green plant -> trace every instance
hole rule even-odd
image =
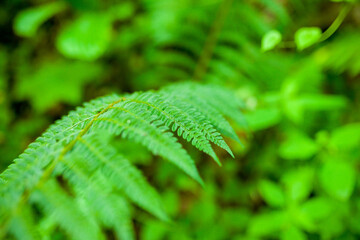
[[[221,166],[220,162],[213,149],[211,143],[234,155],[220,134],[223,134],[239,140],[224,116],[240,120],[241,115],[240,110],[243,105],[231,92],[218,86],[184,83],[167,87],[157,92],[147,92],[121,96],[113,95],[91,101],[54,124],[26,150],[1,176],[0,194],[1,234],[6,237],[8,231],[18,239],[36,239],[40,237],[53,236],[59,232],[57,226],[73,239],[104,239],[103,227],[113,230],[116,236],[122,239],[134,239],[131,223],[128,200],[134,203],[163,220],[169,220],[162,206],[160,196],[136,167],[120,152],[113,146],[114,137],[128,139],[144,146],[153,153],[171,162],[202,185],[204,185],[192,159],[171,132],[174,132],[200,150],[208,154]],[[39,208],[41,213],[35,213]]]
[[[18,206],[25,219],[34,219],[29,232],[39,239],[66,240],[72,237],[58,223],[55,216],[70,215],[74,220],[65,223],[74,227],[78,211],[89,213],[83,224],[71,230],[84,234],[85,228],[103,233],[107,239],[132,237],[143,240],[258,240],[262,239],[299,240],[360,240],[360,196],[359,171],[360,117],[359,50],[360,5],[358,0],[260,0],[243,1],[225,0],[86,0],[29,0],[3,0],[0,10],[0,166],[3,170],[52,123],[82,103],[114,92],[126,97],[135,98],[140,95],[124,95],[123,93],[162,89],[141,94],[167,94],[166,103],[186,109],[190,105],[208,113],[206,119],[223,136],[241,140],[241,144],[226,138],[234,158],[210,139],[203,140],[205,135],[197,136],[196,148],[181,137],[177,138],[196,165],[204,182],[204,187],[170,161],[157,161],[163,156],[154,154],[144,144],[110,134],[109,129],[93,136],[92,129],[100,129],[98,120],[82,138],[101,148],[107,149],[106,156],[121,155],[125,167],[138,169],[147,181],[140,186],[152,186],[158,193],[156,198],[161,200],[161,208],[132,199],[122,191],[95,198],[90,189],[101,186],[96,192],[110,192],[108,183],[99,174],[89,179],[97,184],[89,185],[88,176],[98,162],[81,162],[82,157],[93,159],[89,154],[75,159],[76,165],[67,167],[65,161],[86,147],[78,141],[54,169],[49,186],[66,192],[70,197],[61,199],[67,206],[49,217],[49,210],[39,203],[45,194],[32,193],[24,207]],[[15,240],[14,232],[21,234],[22,221],[13,224],[5,204],[0,219],[8,219],[6,226],[0,222],[6,240]],[[233,94],[214,98],[213,91],[223,91],[214,86],[207,94],[203,85],[180,83],[185,81],[219,85],[232,89]],[[27,179],[19,184],[13,183],[8,190],[16,192],[36,180],[37,175],[30,171]],[[200,117],[193,111],[185,118],[172,108],[167,108],[183,123],[190,116]],[[60,198],[61,194],[48,190],[45,200]],[[88,201],[72,198],[79,191]],[[118,187],[119,179],[110,174],[112,184]],[[233,110],[243,106],[235,99],[242,99],[244,107],[241,113]],[[71,178],[75,169],[78,177],[84,171],[84,178]],[[224,121],[224,117],[229,118],[234,130]],[[224,114],[219,125],[219,108]],[[216,164],[217,158],[222,161],[222,169]],[[129,124],[138,127],[137,121],[130,120]],[[50,147],[42,150],[52,156]],[[103,168],[102,172],[109,173],[113,169]],[[31,238],[31,234],[25,234],[21,238]],[[197,172],[189,170],[197,179]],[[162,88],[173,83],[178,83],[170,87]],[[208,161],[212,155],[216,161]],[[98,108],[107,108],[105,103]]]

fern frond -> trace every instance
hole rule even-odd
[[[50,179],[45,183],[41,185],[32,195],[30,201],[35,202],[41,206],[44,211],[44,214],[54,219],[58,224],[72,239],[104,239],[98,224],[96,224],[94,218],[90,218],[88,214],[82,210],[78,199],[72,199],[54,179]]]
[[[360,58],[358,54],[360,47],[358,43],[360,35],[358,32],[348,32],[341,36],[335,39],[335,40],[319,50],[317,55],[321,56],[321,54],[326,56],[322,61],[324,66],[333,70],[336,72],[341,72],[348,71],[353,77],[360,73]]]
[[[22,207],[22,211],[17,213],[13,218],[10,224],[10,230],[17,239],[32,240],[34,240],[39,239],[39,235],[36,231],[36,226],[34,222],[34,217],[32,212],[29,206]]]
[[[0,175],[0,236],[11,234],[18,239],[35,239],[39,236],[44,236],[60,231],[73,239],[102,239],[106,238],[102,230],[103,227],[110,229],[121,239],[135,239],[128,200],[163,220],[168,220],[158,193],[148,182],[139,170],[111,145],[114,137],[124,138],[142,145],[154,154],[168,160],[201,184],[203,183],[193,160],[177,140],[173,132],[188,141],[195,147],[211,156],[220,164],[211,144],[215,144],[232,154],[231,150],[222,137],[221,132],[237,139],[234,131],[222,115],[233,117],[239,123],[241,104],[229,91],[215,87],[192,84],[181,84],[155,92],[136,93],[122,97],[114,95],[91,101],[54,124],[25,151],[11,166]],[[41,209],[40,216],[31,217],[34,213],[34,207]]]
[[[202,115],[198,113],[195,109],[179,101],[174,102],[165,95],[161,96],[155,93],[150,92],[141,95],[132,101],[143,105],[146,107],[142,111],[150,112],[152,115],[157,116],[161,123],[168,127],[179,136],[192,143],[197,148],[213,157],[216,162],[220,164],[219,160],[212,148],[209,140],[222,147],[227,147],[227,145],[220,135],[214,132],[215,130],[211,124],[204,119]]]
[[[232,138],[240,142],[240,141],[233,129],[223,116],[233,119],[236,122],[242,127],[247,127],[244,117],[238,109],[244,108],[244,104],[239,100],[230,92],[217,85],[202,85],[191,83],[180,83],[178,84],[174,84],[164,89],[164,91],[179,99],[189,104],[190,102],[200,112],[209,119],[214,126],[223,134]]]
[[[146,147],[155,155],[159,155],[173,163],[196,180],[202,185],[202,182],[195,165],[193,161],[187,153],[181,146],[173,135],[166,126],[162,126],[160,121],[153,115],[148,112],[137,109],[137,104],[124,102],[123,106],[117,105],[102,117],[98,119],[94,126],[96,128],[107,130],[128,139],[141,144]],[[127,109],[132,109],[132,112]]]
[[[64,145],[68,144],[75,139],[78,134],[89,124],[96,113],[118,98],[117,96],[113,95],[92,101],[72,112],[69,115],[58,121],[53,125],[40,137],[34,142],[28,146],[24,153],[14,160],[14,164],[10,165],[1,175],[3,182],[0,186],[0,201],[4,201],[4,204],[0,204],[0,206],[10,206],[18,201],[25,189],[33,188],[39,180],[42,174],[41,168],[42,169],[54,160],[55,156],[59,155]],[[8,195],[9,191],[13,194]]]
[[[258,75],[262,75],[260,79],[268,79],[268,73],[263,74],[263,69],[259,70],[259,58],[264,58],[258,46],[252,43],[259,41],[262,35],[274,27],[263,18],[264,14],[252,3],[244,1],[217,1],[213,2],[203,1],[194,2],[165,0],[147,0],[144,6],[151,16],[157,16],[156,21],[152,22],[155,26],[151,29],[154,43],[149,45],[146,49],[146,61],[147,65],[140,75],[141,83],[153,84],[153,79],[167,79],[167,81],[178,81],[184,79],[201,79],[207,82],[222,84],[226,81],[238,86],[242,84],[249,79],[256,82]],[[278,9],[282,7],[281,4],[259,1],[256,3],[268,8],[268,4]],[[170,23],[158,22],[166,12],[171,12]],[[284,11],[280,15],[273,18],[284,18]],[[226,49],[228,53],[223,53],[221,49]],[[275,15],[279,13],[271,12]],[[272,60],[268,56],[266,59]],[[176,22],[181,25],[174,24]]]
[[[121,191],[134,202],[145,209],[161,219],[167,220],[166,214],[162,208],[160,197],[155,190],[149,184],[145,179],[139,170],[138,170],[127,160],[123,158],[113,149],[97,139],[90,136],[88,137],[79,139],[79,148],[73,150],[79,153],[86,156],[86,159],[94,159],[94,161],[103,163],[100,167],[105,177],[109,180],[108,184],[112,183],[112,184],[116,183],[115,188]]]
[[[112,193],[114,183],[101,172],[103,171],[91,171],[89,168],[89,163],[84,157],[78,157],[75,162],[69,158],[64,159],[63,163],[65,164],[63,177],[68,180],[70,184],[74,186],[74,190],[78,195],[83,197],[88,203],[88,204],[95,213],[99,220],[105,227],[114,229],[116,236],[120,239],[135,239],[133,232],[131,220],[130,206],[126,200],[122,195]]]

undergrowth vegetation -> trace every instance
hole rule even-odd
[[[0,239],[142,239],[146,240],[169,239],[280,239],[285,240],[324,239],[360,239],[360,187],[359,183],[360,135],[360,44],[360,2],[355,0],[247,0],[143,0],[81,1],[5,0],[0,3],[0,200]]]

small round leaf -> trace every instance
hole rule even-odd
[[[268,51],[272,49],[281,42],[282,37],[280,32],[276,30],[271,30],[264,35],[262,39],[261,46],[262,51]]]
[[[305,49],[305,48],[309,47],[319,41],[320,37],[321,37],[322,33],[321,29],[317,27],[303,27],[305,28],[300,28],[295,34],[295,42],[298,49],[301,50]]]

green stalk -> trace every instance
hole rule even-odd
[[[351,9],[352,8],[352,4],[345,4],[345,6],[343,6],[339,14],[335,20],[334,21],[322,35],[319,41],[320,42],[327,40],[330,36],[331,37],[340,26],[344,20]]]

